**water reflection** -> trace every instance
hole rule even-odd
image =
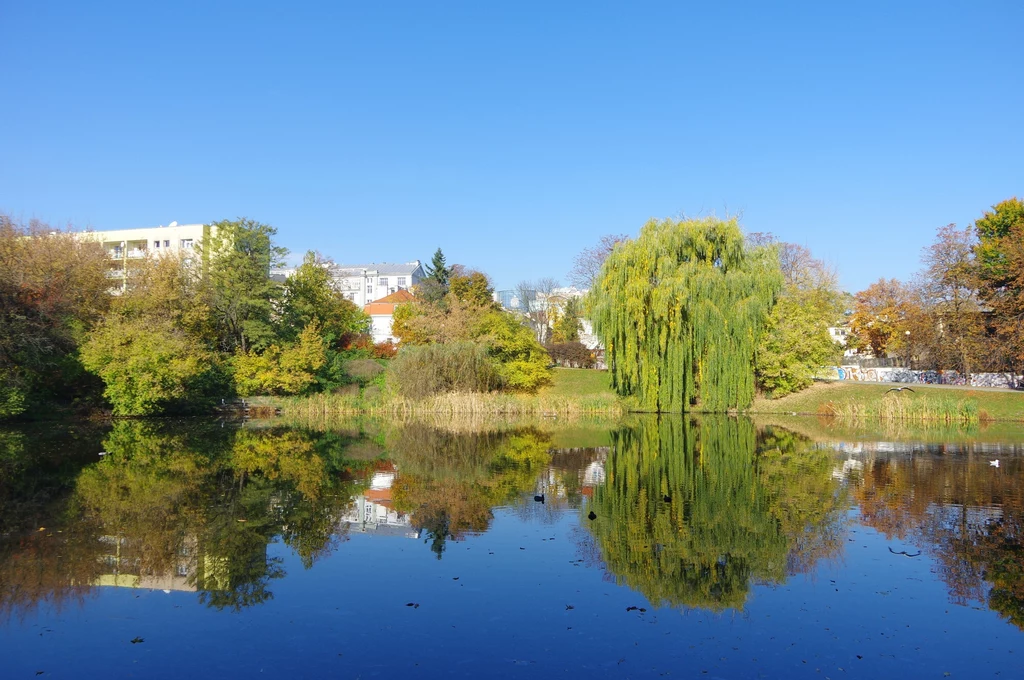
[[[488,531],[500,506],[524,522],[553,523],[570,512],[579,526],[572,534],[585,566],[604,569],[608,579],[638,591],[656,606],[743,609],[757,584],[781,584],[794,574],[811,573],[824,563],[842,562],[846,527],[857,521],[932,557],[954,603],[984,602],[1018,626],[1024,626],[1024,468],[1018,447],[998,442],[958,444],[822,439],[738,418],[640,418],[611,426],[596,437],[562,433],[551,423],[464,428],[445,424],[363,422],[341,428],[172,421],[118,421],[109,426],[0,432],[0,616],[20,616],[35,609],[81,602],[108,587],[194,592],[198,601],[216,609],[237,610],[272,600],[276,582],[289,575],[275,543],[288,546],[304,569],[317,569],[353,535],[418,539],[441,560],[454,542]]]
[[[700,421],[666,418],[658,420],[645,419],[618,431],[606,467],[607,483],[598,487],[589,507],[595,516],[591,525],[610,573],[620,582],[642,592],[652,603],[713,609],[742,608],[752,583],[780,583],[790,574],[809,570],[817,560],[837,554],[845,506],[843,493],[832,478],[832,456],[790,433],[768,430],[759,435],[750,420],[706,418]]]
[[[507,431],[455,432],[421,424],[412,424],[392,429],[386,437],[386,446],[400,470],[399,484],[394,490],[394,502],[396,510],[412,515],[412,527],[424,533],[432,550],[440,560],[449,540],[459,540],[466,535],[485,531],[493,518],[492,507],[512,502],[534,487],[536,478],[549,461],[549,442],[547,436],[538,430],[526,428]]]
[[[850,476],[854,499],[859,507],[863,523],[890,537],[914,544],[936,559],[938,575],[948,588],[952,603],[983,602],[1019,627],[1024,628],[1024,465],[1017,446],[987,444],[978,446],[962,445],[939,450],[932,446],[897,446],[896,454],[884,455],[870,446],[848,459],[858,462]]]

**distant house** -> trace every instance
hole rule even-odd
[[[419,260],[405,263],[377,263],[361,265],[338,264],[333,266],[332,273],[337,291],[358,306],[363,307],[380,298],[402,290],[407,290],[420,283],[426,276],[422,265]],[[271,278],[282,282],[295,273],[295,268],[271,269]]]
[[[396,338],[392,334],[392,327],[393,315],[396,307],[401,304],[413,301],[414,297],[408,290],[400,289],[382,298],[364,306],[364,312],[370,316],[371,322],[371,333],[374,343],[391,341],[395,342]]]
[[[406,263],[385,263],[361,265],[337,265],[335,272],[335,279],[338,285],[338,290],[358,306],[364,306],[396,292],[409,289],[421,282],[425,277],[425,272],[419,260]]]

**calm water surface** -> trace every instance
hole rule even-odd
[[[614,424],[491,426],[362,422],[322,427],[183,421],[137,421],[0,431],[0,678],[353,677],[540,677],[865,677],[1024,677],[1024,436],[961,433],[847,435],[810,422],[774,427],[737,419],[649,418]]]

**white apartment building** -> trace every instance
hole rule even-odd
[[[102,244],[111,260],[111,278],[123,280],[130,260],[143,258],[151,254],[158,255],[184,253],[191,252],[200,242],[209,237],[216,228],[210,225],[198,224],[179,225],[174,221],[167,226],[163,226],[118,230],[77,232],[80,238],[98,241]]]
[[[337,290],[359,307],[363,307],[400,290],[408,290],[422,281],[426,276],[420,260],[404,263],[377,263],[353,265],[343,264],[335,265],[333,274]],[[271,270],[272,277],[282,281],[295,273],[295,268]]]
[[[338,265],[335,276],[339,291],[359,306],[364,306],[399,290],[408,290],[425,278],[425,272],[419,260],[406,263],[385,263],[361,265]]]

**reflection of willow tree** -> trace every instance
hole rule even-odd
[[[947,455],[871,461],[863,470],[853,492],[864,522],[887,536],[912,541],[935,556],[940,576],[946,584],[953,601],[961,604],[973,600],[987,601],[989,606],[1019,627],[1024,628],[1024,485],[1021,474],[1024,468],[1017,459],[1004,460],[1000,470],[990,469],[987,458]]]
[[[591,507],[598,517],[590,524],[609,570],[621,582],[642,592],[652,603],[718,609],[743,606],[751,582],[782,582],[788,570],[809,568],[809,561],[834,552],[842,508],[825,460],[814,460],[809,467],[791,460],[796,442],[780,434],[766,434],[764,456],[756,455],[756,430],[748,420],[706,418],[699,421],[666,418],[657,420],[643,420],[616,433],[606,467],[607,483],[596,490]],[[834,538],[819,537],[824,525]]]
[[[412,515],[414,526],[426,532],[431,542],[431,548],[440,559],[448,539],[458,540],[467,533],[486,531],[492,517],[492,507],[508,502],[533,487],[537,476],[549,460],[549,441],[547,436],[535,430],[526,429],[509,432],[478,432],[456,433],[418,424],[410,424],[394,431],[388,438],[387,446],[400,470],[400,479],[394,491],[395,509]]]

